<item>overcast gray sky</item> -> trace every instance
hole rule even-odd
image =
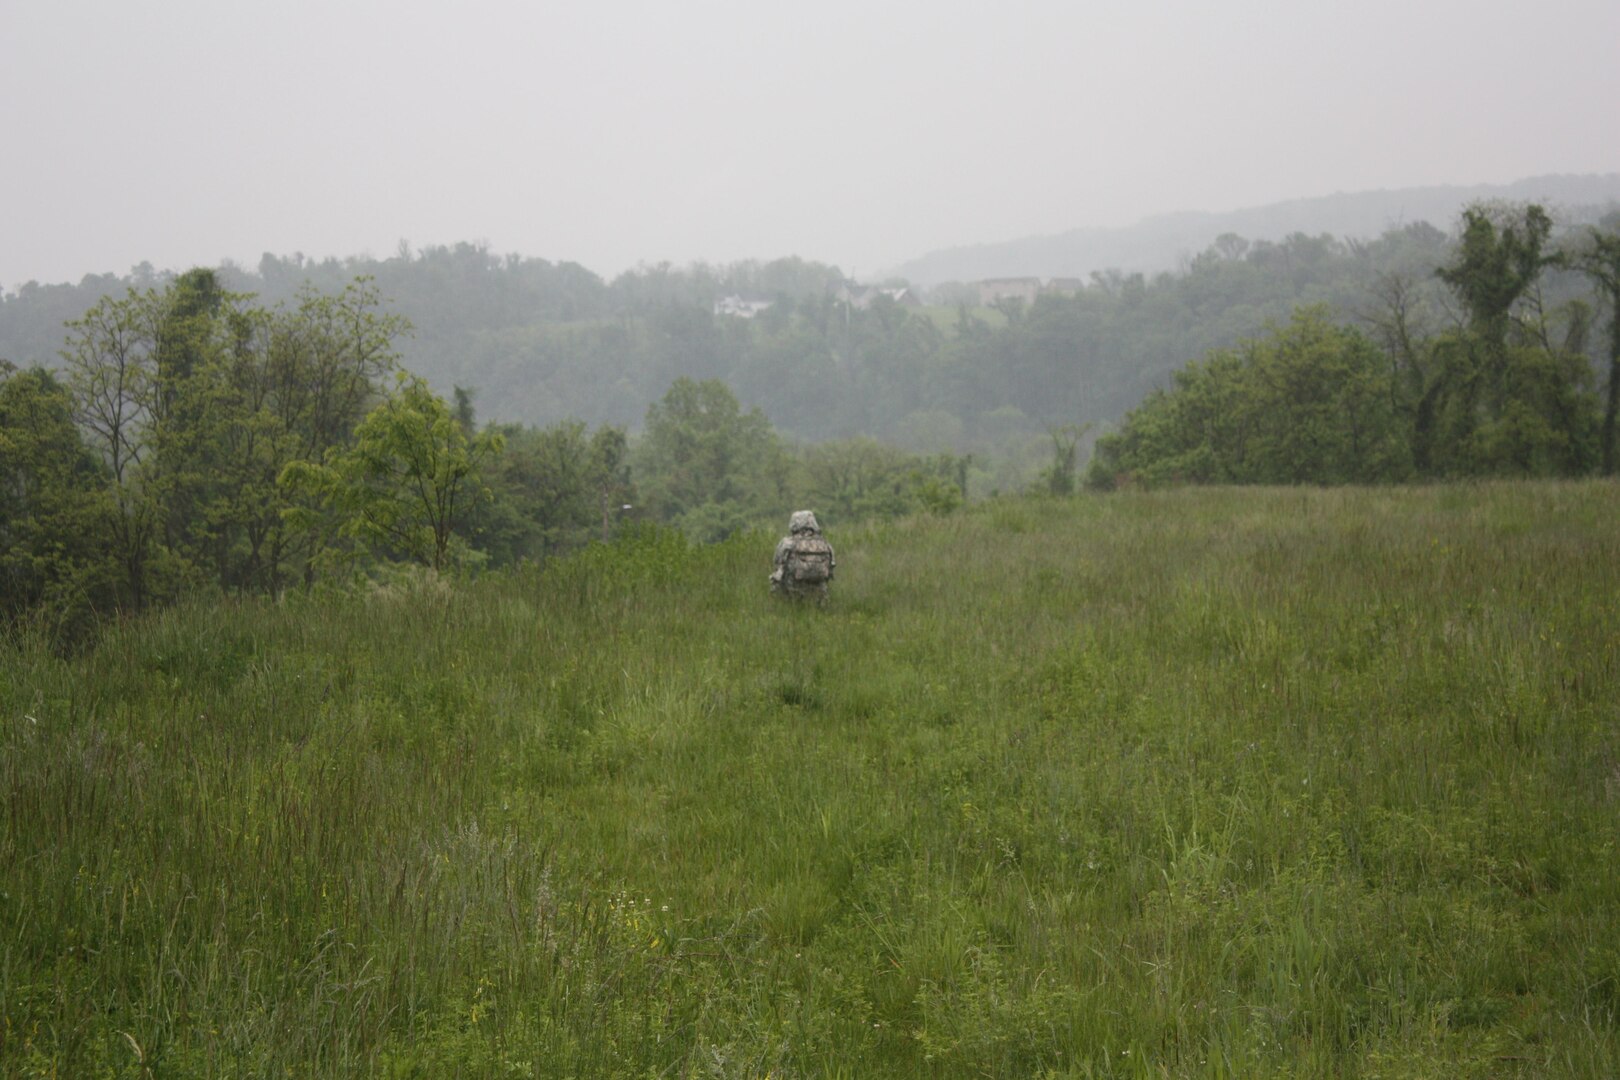
[[[225,0],[0,0],[0,287],[129,269],[144,259],[163,269],[301,251],[310,256],[392,253],[398,245],[485,241],[496,251],[580,262],[606,276],[640,263],[800,255],[868,272],[944,246],[1131,222],[1162,211],[1231,209],[1332,192],[1447,183],[1505,182],[1534,174],[1620,171],[1620,1],[1394,0],[1008,3],[898,2],[783,4],[685,0],[681,3],[295,0],[250,6]]]

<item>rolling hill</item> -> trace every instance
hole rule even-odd
[[[1548,175],[1501,185],[1435,186],[1334,194],[1224,212],[1180,212],[1153,216],[1125,228],[1079,228],[1062,233],[939,250],[902,263],[891,272],[925,288],[948,281],[971,281],[1010,276],[1081,277],[1105,269],[1150,273],[1175,269],[1181,262],[1206,248],[1218,237],[1229,232],[1250,240],[1279,240],[1293,233],[1328,234],[1343,238],[1372,238],[1392,227],[1424,220],[1447,230],[1463,205],[1480,200],[1536,201],[1559,209],[1567,220],[1593,220],[1620,205],[1620,174],[1598,175]]]

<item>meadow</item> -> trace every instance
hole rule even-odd
[[[774,603],[765,591],[773,534],[698,549],[659,531],[536,568],[454,583],[410,575],[365,591],[195,603],[106,628],[93,652],[63,658],[25,636],[0,650],[0,1075],[71,1077],[1528,1077],[1620,1074],[1620,484],[1592,481],[1379,489],[1199,489],[1058,500],[994,499],[948,516],[829,530],[841,567],[826,609]]]

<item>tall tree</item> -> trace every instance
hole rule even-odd
[[[1510,343],[1514,309],[1539,277],[1549,260],[1544,250],[1553,225],[1549,216],[1538,204],[1519,207],[1478,204],[1463,210],[1461,236],[1450,263],[1436,269],[1436,276],[1450,288],[1463,307],[1466,317],[1465,331],[1455,346],[1446,352],[1448,382],[1448,429],[1444,434],[1453,452],[1453,461],[1468,470],[1479,457],[1471,451],[1475,433],[1481,422],[1499,420],[1507,413],[1512,385]]]
[[[1605,475],[1614,475],[1618,464],[1617,424],[1620,420],[1620,219],[1609,230],[1592,227],[1584,245],[1577,247],[1568,262],[1593,280],[1608,307],[1608,363],[1604,406],[1600,438],[1601,471]]]
[[[763,513],[776,511],[786,490],[789,463],[784,450],[763,413],[757,407],[744,412],[732,391],[720,380],[699,381],[677,378],[663,398],[648,408],[645,432],[635,455],[635,471],[644,496],[658,516],[675,522],[699,540],[721,539]]]
[[[269,412],[264,424],[274,436],[266,442],[255,476],[259,512],[251,533],[261,573],[280,585],[284,561],[309,584],[326,545],[338,538],[320,527],[283,533],[280,498],[299,497],[278,486],[280,474],[293,461],[323,462],[328,455],[352,444],[356,426],[383,395],[386,377],[398,371],[398,342],[413,332],[410,322],[386,306],[374,281],[361,276],[332,293],[306,285],[298,291],[296,306],[268,313],[262,377],[269,390],[263,407]]]
[[[156,355],[162,297],[154,290],[130,291],[123,298],[103,297],[82,318],[67,323],[69,334],[62,352],[67,382],[74,398],[76,419],[106,467],[111,481],[109,535],[120,569],[121,603],[137,610],[146,604],[152,592],[152,573],[161,522],[161,505],[143,470],[152,455],[154,400],[157,376]]]
[[[155,334],[150,402],[152,454],[145,479],[161,506],[162,543],[184,566],[222,581],[228,577],[236,522],[228,508],[239,492],[227,474],[233,464],[225,445],[229,432],[248,419],[230,380],[232,356],[250,297],[226,292],[213,269],[199,268],[185,272],[158,295],[153,317]]]
[[[631,496],[624,429],[604,426],[588,437],[583,422],[567,421],[539,429],[507,424],[497,429],[506,442],[503,450],[485,472],[493,496],[474,511],[467,525],[471,542],[499,564],[552,555],[581,546],[597,535],[608,540],[621,517],[621,508]]]
[[[378,378],[394,365],[393,340],[407,329],[402,319],[379,311],[380,301],[368,282],[355,282],[336,295],[305,291],[295,308],[264,309],[249,296],[225,291],[214,271],[196,269],[157,289],[104,299],[73,324],[63,354],[81,425],[108,468],[115,511],[110,529],[123,567],[125,603],[138,608],[153,596],[208,579],[224,589],[276,589],[301,565],[307,573],[322,537],[317,533],[290,537],[284,528],[279,474],[293,460],[321,461],[329,450],[348,444],[362,415],[378,396]]]
[[[404,558],[441,570],[449,565],[452,541],[470,510],[489,494],[479,475],[480,466],[504,444],[501,434],[492,431],[469,438],[443,399],[432,393],[422,379],[401,372],[392,393],[365,417],[356,430],[353,446],[330,455],[325,465],[296,460],[283,473],[283,482],[292,489],[313,492],[335,517],[337,533],[356,542],[373,558]]]
[[[57,621],[81,615],[109,602],[112,579],[104,558],[104,466],[81,440],[74,421],[72,396],[50,373],[38,368],[21,372],[0,361],[0,621],[45,607]]]
[[[1156,393],[1128,416],[1120,431],[1099,439],[1087,482],[1107,488],[1124,476],[1148,482],[1178,481],[1244,483],[1369,483],[1403,479],[1407,471],[1406,444],[1391,393],[1392,371],[1376,347],[1359,331],[1332,323],[1325,308],[1300,308],[1290,323],[1233,350],[1219,351],[1177,373],[1174,390]]]

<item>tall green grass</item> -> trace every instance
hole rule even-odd
[[[1366,491],[1263,490],[1136,493],[1068,501],[994,501],[953,517],[838,531],[840,578],[826,610],[772,603],[764,585],[774,536],[697,550],[661,533],[535,570],[457,585],[412,578],[365,595],[201,603],[108,629],[94,653],[67,661],[24,641],[0,653],[0,1074],[29,1076],[1480,1076],[1620,1076],[1620,486],[1596,482]]]

